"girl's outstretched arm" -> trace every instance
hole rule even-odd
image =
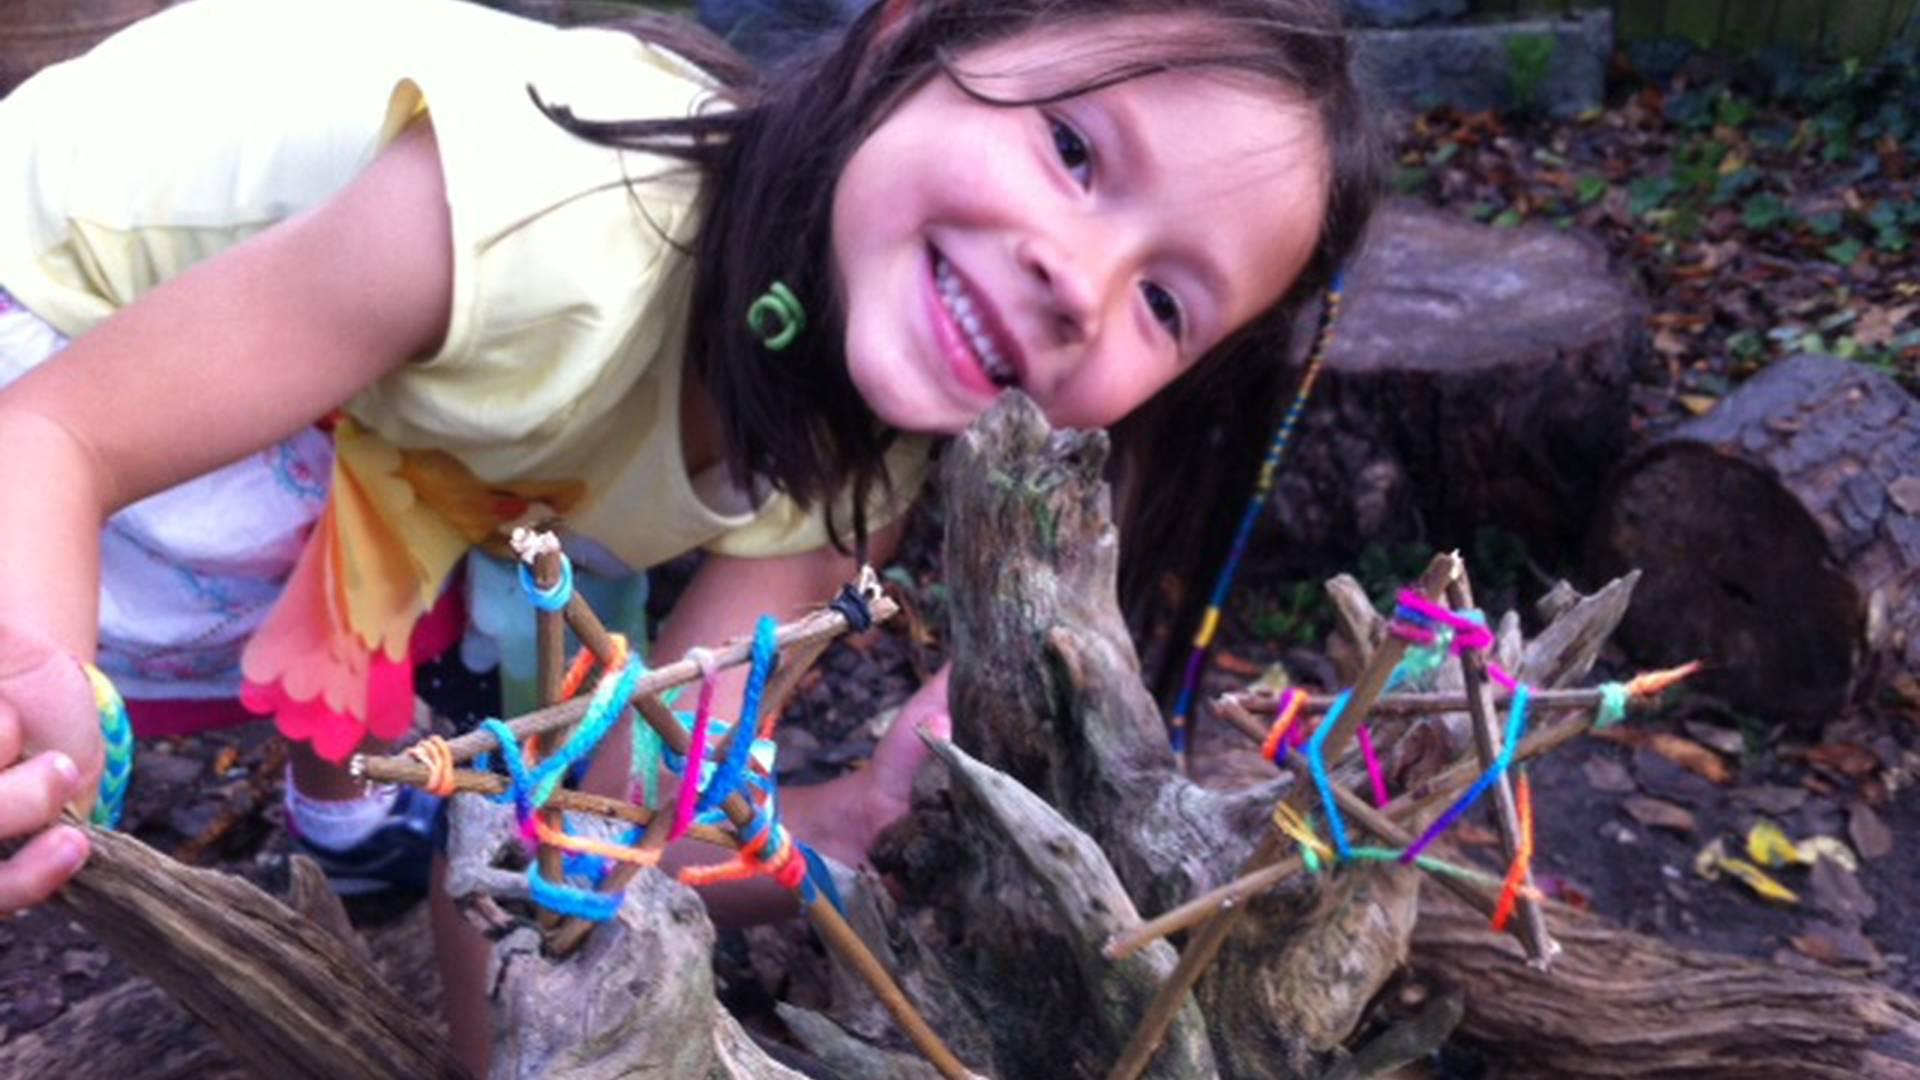
[[[452,235],[432,129],[422,122],[402,135],[356,179],[324,205],[267,230],[151,291],[0,393],[0,579],[0,632],[0,646],[28,639],[81,658],[93,655],[97,626],[99,532],[108,514],[133,501],[270,445],[328,413],[380,376],[415,357],[429,355],[443,336],[451,297]],[[82,791],[97,782],[102,756],[97,728],[70,718],[95,715],[89,697],[69,709],[43,707],[0,654],[0,712],[14,713],[19,738],[0,741],[0,778],[38,750],[61,749],[80,766]],[[12,868],[0,864],[0,893]]]
[[[680,658],[689,647],[747,638],[761,613],[786,621],[826,602],[858,572],[855,560],[828,549],[779,558],[749,559],[709,556],[676,604],[651,654],[660,662]],[[866,847],[879,828],[903,812],[914,774],[927,754],[907,724],[898,723],[867,768],[824,784],[781,789],[782,819],[794,836],[846,864],[864,861]],[[767,881],[702,889],[713,917],[723,924],[752,923],[792,913],[791,896]],[[608,793],[625,793],[626,741],[610,738],[598,756],[587,786]],[[901,713],[902,720],[945,721],[945,679],[937,676]],[[716,688],[716,712],[729,718],[737,710],[745,679],[744,667],[723,672]],[[693,862],[720,861],[727,853],[690,841],[679,844],[668,853],[668,871]],[[904,527],[897,523],[875,535],[871,547],[875,561],[884,561],[897,545]],[[662,790],[673,791],[671,776]]]

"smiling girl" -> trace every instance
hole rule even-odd
[[[1289,319],[1355,242],[1371,201],[1375,169],[1336,17],[1322,0],[894,0],[867,11],[831,52],[759,78],[690,27],[647,21],[633,33],[546,28],[455,0],[197,0],[152,18],[0,102],[0,281],[11,317],[46,332],[27,373],[0,393],[0,789],[0,835],[42,834],[0,869],[0,911],[42,899],[85,859],[84,836],[48,822],[101,771],[96,712],[78,661],[94,657],[102,582],[96,537],[118,509],[294,439],[337,412],[331,493],[241,662],[248,697],[303,746],[295,777],[322,778],[365,738],[394,738],[413,716],[406,658],[461,559],[529,516],[561,516],[575,561],[629,574],[695,548],[709,553],[655,646],[667,658],[831,596],[864,547],[887,551],[937,438],[957,433],[1009,386],[1024,390],[1057,425],[1114,427],[1128,591],[1145,596],[1159,560],[1205,552],[1207,498],[1241,494],[1280,391]],[[922,752],[902,722],[868,769],[788,799],[789,827],[824,851],[854,861],[904,801]],[[944,721],[944,677],[909,705],[909,720]],[[589,783],[624,792],[624,747],[600,759]],[[180,512],[252,529],[211,495]]]

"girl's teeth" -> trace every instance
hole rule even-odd
[[[1001,358],[995,345],[985,332],[971,297],[967,294],[948,262],[942,257],[936,264],[936,282],[943,300],[987,374],[995,383],[1012,384],[1013,373],[1009,365]]]

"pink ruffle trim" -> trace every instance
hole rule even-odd
[[[458,643],[465,626],[465,606],[457,575],[433,608],[413,628],[406,657],[396,661],[379,652],[367,657],[366,718],[328,706],[324,694],[302,699],[289,692],[284,682],[258,683],[248,679],[243,685],[240,702],[255,715],[272,715],[281,734],[291,740],[310,742],[316,754],[331,762],[344,763],[367,736],[394,742],[411,731],[415,716],[413,671],[418,664],[435,658]]]

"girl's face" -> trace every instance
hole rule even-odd
[[[1309,260],[1325,214],[1330,165],[1325,140],[1311,109],[1250,78],[1198,71],[1154,74],[1049,105],[1005,107],[971,99],[949,78],[935,78],[909,96],[854,153],[834,192],[832,234],[837,279],[847,306],[849,372],[860,394],[881,419],[901,430],[955,434],[1009,386],[1019,386],[1060,426],[1107,427],[1153,396],[1225,337],[1277,301]],[[1038,98],[1098,74],[1123,50],[1168,32],[1171,18],[1141,17],[1032,33],[969,53],[957,67],[977,90],[998,99]]]

